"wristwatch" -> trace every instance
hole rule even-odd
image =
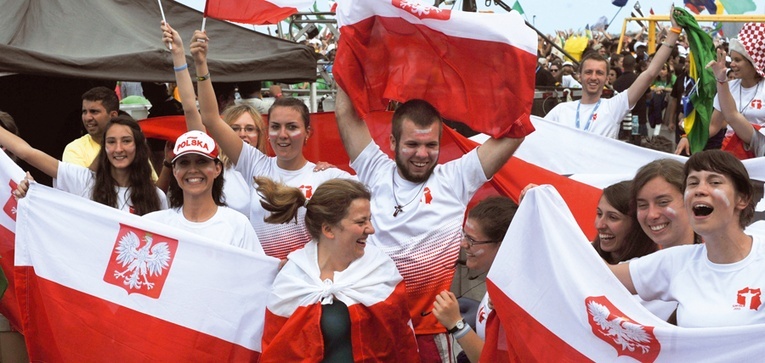
[[[458,321],[454,327],[448,330],[449,335],[450,334],[453,334],[461,330],[465,327],[466,323],[464,319],[462,319]]]

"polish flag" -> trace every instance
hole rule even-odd
[[[0,265],[8,281],[8,286],[0,301],[0,314],[7,318],[12,327],[19,332],[23,331],[22,318],[15,291],[14,270],[14,252],[17,206],[17,202],[11,193],[15,190],[17,185],[25,176],[24,171],[9,158],[4,152],[0,152],[0,200],[3,204],[3,211],[0,215]]]
[[[241,23],[261,25],[276,24],[302,9],[309,9],[313,4],[315,0],[207,0],[203,16],[207,17]]]
[[[414,0],[339,0],[336,14],[341,35],[334,70],[338,84],[347,92],[363,119],[372,111],[386,110],[389,99],[402,102],[412,99],[424,99],[436,107],[446,119],[463,122],[475,130],[494,136],[525,136],[533,131],[529,118],[534,95],[536,56],[536,36],[534,31],[525,25],[523,18],[517,13],[494,14],[465,12],[436,8]]]
[[[322,305],[333,303],[336,298],[348,307],[354,362],[373,361],[406,362],[419,361],[414,333],[410,324],[409,310],[406,300],[406,288],[393,260],[382,251],[368,244],[364,249],[364,255],[350,264],[346,270],[334,273],[333,281],[322,281],[317,263],[318,250],[316,241],[310,241],[305,247],[290,254],[287,263],[278,275],[268,302],[261,362],[283,362],[287,361],[318,362],[323,360],[324,347],[320,322],[322,314]]]
[[[251,361],[259,359],[267,295],[277,271],[278,260],[208,239],[99,204],[80,197],[33,183],[27,196],[19,201],[17,224],[16,271],[27,271],[27,275],[16,274],[16,290],[24,317],[24,331],[30,359],[36,361]]]
[[[504,342],[518,361],[591,361],[602,362],[628,358],[643,362],[666,361],[743,361],[765,354],[765,347],[759,339],[765,332],[765,325],[713,328],[679,328],[663,321],[652,314],[635,300],[614,276],[599,257],[579,228],[557,191],[548,185],[532,190],[525,196],[495,259],[503,263],[493,265],[487,276],[487,288],[496,313],[501,321],[506,337]],[[483,353],[489,357],[498,346],[486,344]],[[482,362],[489,362],[482,356]]]

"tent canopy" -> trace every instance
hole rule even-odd
[[[172,82],[174,78],[170,53],[161,42],[160,22],[162,18],[157,0],[70,0],[60,1],[38,0],[0,0],[0,72],[110,80]],[[211,40],[208,64],[214,81],[228,82],[270,80],[290,83],[316,80],[316,61],[310,48],[213,19],[207,19],[206,30]],[[167,21],[181,34],[187,49],[187,60],[193,72],[193,61],[188,53],[188,45],[194,30],[201,27],[202,13],[171,0],[161,0]]]

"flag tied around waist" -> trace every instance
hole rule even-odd
[[[24,333],[31,361],[253,361],[259,358],[267,295],[277,272],[278,260],[228,245],[221,241],[214,241],[38,184],[32,184],[26,197],[19,201],[16,235],[16,290],[24,319]]]
[[[341,34],[334,70],[337,82],[350,96],[359,115],[364,119],[372,111],[386,110],[389,100],[403,102],[413,99],[424,99],[437,108],[444,118],[465,123],[474,130],[498,137],[522,137],[534,131],[529,120],[534,94],[536,55],[536,36],[518,13],[492,14],[454,11],[432,7],[413,0],[368,0],[362,1],[340,0],[336,12]]]
[[[204,16],[222,20],[226,20],[234,22],[260,25],[273,24],[277,24],[282,20],[293,14],[297,13],[299,9],[309,9],[313,4],[314,0],[207,0],[204,12]]]
[[[765,325],[706,328],[679,328],[663,321],[646,310],[620,283],[597,254],[580,230],[557,191],[549,186],[542,186],[527,193],[508,231],[495,260],[503,262],[493,265],[487,276],[487,286],[491,300],[507,335],[507,344],[511,352],[520,361],[613,361],[630,357],[641,362],[711,361],[728,361],[745,360],[765,354],[765,347],[759,339],[765,332]],[[489,355],[496,346],[484,346],[484,353]]]

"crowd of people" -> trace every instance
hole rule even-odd
[[[299,99],[282,96],[263,109],[248,103],[221,102],[206,63],[211,39],[204,30],[193,33],[189,47],[196,75],[190,74],[183,39],[168,23],[161,23],[161,42],[169,45],[180,103],[168,108],[185,116],[187,132],[164,145],[161,162],[152,166],[150,145],[135,119],[119,113],[115,92],[100,86],[82,95],[82,122],[88,134],[68,145],[61,161],[32,147],[15,132],[1,112],[0,143],[5,150],[55,179],[55,187],[114,208],[197,233],[210,239],[283,260],[269,297],[262,344],[262,361],[394,361],[451,362],[457,341],[467,362],[479,361],[489,324],[500,324],[488,293],[484,295],[475,316],[462,317],[457,297],[450,289],[455,270],[443,267],[455,264],[462,250],[467,268],[480,275],[490,269],[518,207],[507,197],[488,197],[467,211],[468,203],[521,146],[524,138],[494,137],[458,159],[438,165],[443,121],[440,112],[425,100],[411,100],[398,105],[392,117],[389,145],[377,145],[365,121],[356,114],[351,97],[338,87],[335,114],[343,145],[355,176],[318,160],[309,161],[302,150],[314,131],[308,107]],[[596,209],[594,248],[624,286],[660,318],[684,327],[748,325],[765,321],[761,310],[731,310],[727,297],[744,287],[760,287],[764,281],[759,264],[765,255],[760,238],[743,233],[753,216],[754,193],[745,167],[732,153],[713,150],[694,153],[685,164],[664,158],[642,166],[633,179],[606,187]],[[670,28],[666,28],[655,53],[649,56],[640,40],[634,40],[635,52],[614,53],[614,42],[591,43],[578,64],[561,60],[541,41],[538,74],[548,72],[556,85],[582,88],[582,99],[557,105],[544,118],[605,137],[616,138],[625,115],[638,112],[643,135],[665,124],[682,138],[682,100],[687,90],[685,61],[689,49],[673,11]],[[759,100],[759,86],[765,71],[765,52],[742,36],[717,50],[717,59],[709,64],[717,79],[718,97],[709,132],[729,124],[746,149],[761,157],[765,151],[765,138],[752,123],[758,112],[741,98]],[[13,193],[23,199],[32,178],[28,176]],[[730,50],[734,81],[728,82],[726,55]],[[294,343],[309,338],[322,342],[308,346]],[[178,102],[167,92],[158,104]],[[615,91],[612,98],[603,98],[605,88]],[[393,150],[393,159],[382,151],[383,147]],[[265,154],[267,142],[276,156]]]

